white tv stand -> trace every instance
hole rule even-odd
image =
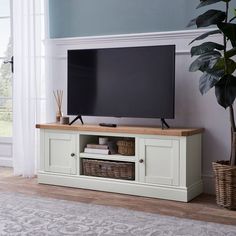
[[[119,126],[115,128],[103,127],[96,125],[78,125],[40,124],[35,126],[40,129],[40,156],[38,174],[38,183],[74,187],[127,194],[166,199],[188,202],[202,192],[201,167],[201,134],[204,129],[165,129],[146,127],[137,127]],[[85,158],[131,162],[135,164],[135,181],[86,176],[82,175],[81,158]],[[134,138],[135,142],[135,155],[131,156],[94,154],[82,153],[87,143],[91,143],[100,136],[106,136],[111,138],[126,137]]]

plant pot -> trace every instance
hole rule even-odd
[[[219,206],[230,209],[236,209],[236,166],[233,166],[229,165],[229,161],[218,161],[212,163],[215,176],[216,192],[216,201]]]

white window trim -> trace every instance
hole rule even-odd
[[[0,19],[10,19],[12,17],[10,16],[0,16]]]
[[[10,16],[4,16],[0,17],[0,19],[10,19],[11,25],[10,24],[11,28],[11,37],[13,34],[13,27],[12,12],[12,1],[14,0],[10,0]],[[12,136],[10,137],[0,136],[0,143],[2,143],[11,144],[12,142]],[[0,60],[4,60],[8,58],[3,57],[0,57]],[[13,97],[9,98],[5,98],[8,99],[13,99]],[[13,41],[13,38],[12,39]]]
[[[12,137],[0,137],[0,143],[3,143],[6,144],[4,143],[8,144],[12,143]]]

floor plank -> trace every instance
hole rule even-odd
[[[236,225],[236,211],[230,211],[226,209],[218,207],[215,203],[215,196],[211,195],[203,194],[193,200],[189,203],[185,203],[151,198],[133,196],[111,193],[88,190],[64,187],[48,185],[38,184],[36,178],[31,179],[14,176],[11,168],[0,167],[0,191],[16,192],[34,196],[50,197],[50,198],[67,200],[80,202],[97,204],[121,207],[134,210],[160,214],[185,218],[212,222],[226,224]]]

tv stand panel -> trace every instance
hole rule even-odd
[[[203,129],[177,128],[163,129],[155,127],[137,127],[127,126],[107,127],[96,125],[71,125],[49,124],[39,124],[35,126],[40,129],[40,151],[38,175],[38,183],[57,185],[127,194],[158,198],[188,202],[202,192],[201,167],[201,138]],[[135,180],[126,180],[96,177],[83,175],[81,165],[83,158],[100,160],[130,162],[134,163],[135,167]],[[112,155],[92,154],[83,152],[87,143],[94,142],[97,138],[103,136],[117,139],[125,137],[135,139],[135,156]]]

